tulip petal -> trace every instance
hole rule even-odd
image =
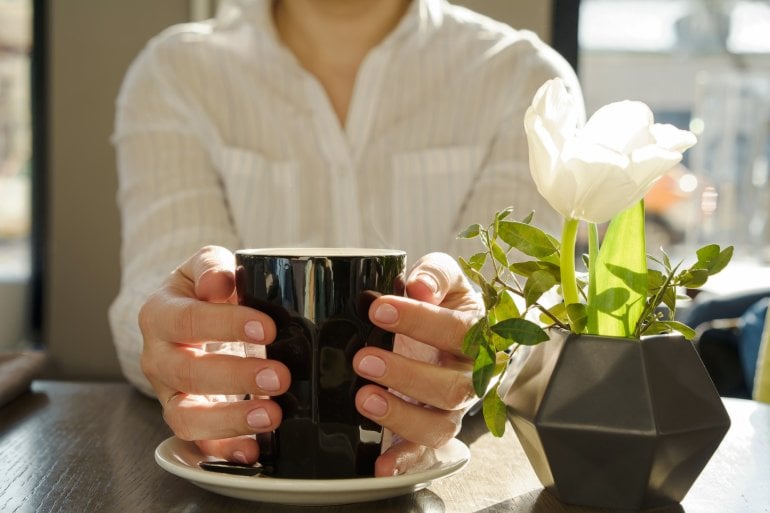
[[[697,143],[697,138],[691,131],[681,130],[670,124],[655,124],[649,129],[655,140],[655,144],[668,150],[682,153]]]
[[[612,217],[631,203],[631,199],[637,195],[639,187],[628,176],[626,169],[610,163],[594,162],[589,162],[579,159],[572,159],[566,165],[572,174],[580,177],[576,180],[577,186],[571,193],[573,197],[573,217],[597,224],[609,221]]]
[[[572,138],[576,130],[580,111],[577,107],[573,96],[568,92],[564,83],[559,77],[548,81],[540,87],[536,93],[530,108],[542,119],[545,129],[549,132],[557,147],[562,147],[566,140]]]
[[[580,132],[579,138],[585,138],[586,142],[598,143],[620,153],[630,153],[633,149],[655,143],[655,139],[648,128],[653,124],[653,115],[648,106],[641,102],[625,100],[603,106],[594,113]]]
[[[631,158],[633,170],[631,177],[640,188],[644,189],[644,194],[646,194],[655,182],[681,161],[682,157],[681,153],[667,150],[657,146],[648,146],[636,150],[632,153]]]
[[[590,145],[584,144],[580,141],[572,141],[563,151],[565,174],[572,178],[573,187],[562,193],[571,196],[570,206],[571,217],[597,223],[605,222],[623,206],[627,205],[622,190],[628,187],[625,183],[629,181],[625,171],[630,162],[627,156],[597,144]],[[612,199],[608,199],[605,191],[612,191]],[[614,191],[618,188],[622,189],[617,196]]]

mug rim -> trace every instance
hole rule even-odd
[[[239,249],[235,251],[235,256],[260,257],[307,258],[350,258],[393,257],[406,256],[406,252],[401,250],[376,248],[342,247],[271,247],[269,248],[249,248]]]

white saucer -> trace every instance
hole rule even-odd
[[[259,476],[243,476],[207,471],[200,468],[199,463],[206,459],[194,443],[171,437],[162,442],[155,450],[155,460],[166,471],[183,478],[202,488],[223,495],[247,500],[296,505],[329,505],[371,501],[393,497],[414,492],[429,486],[432,481],[452,475],[462,469],[469,462],[470,454],[468,447],[455,438],[441,448],[433,451],[430,467],[392,477],[317,480],[309,479],[287,479]]]

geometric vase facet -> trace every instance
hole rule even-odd
[[[508,408],[509,419],[537,475],[545,489],[566,503],[617,509],[639,510],[680,502],[717,448],[731,424],[726,410],[708,374],[692,344],[678,335],[661,335],[635,340],[589,335],[576,335],[552,328],[549,340],[531,348],[521,368],[501,386],[501,396]]]

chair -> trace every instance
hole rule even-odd
[[[758,354],[760,335],[765,316],[764,311],[758,313],[760,309],[766,308],[767,302],[770,297],[770,288],[725,295],[715,295],[702,293],[695,297],[693,304],[680,315],[680,320],[696,330],[695,345],[720,395],[727,397],[751,398],[754,386],[754,375]]]

